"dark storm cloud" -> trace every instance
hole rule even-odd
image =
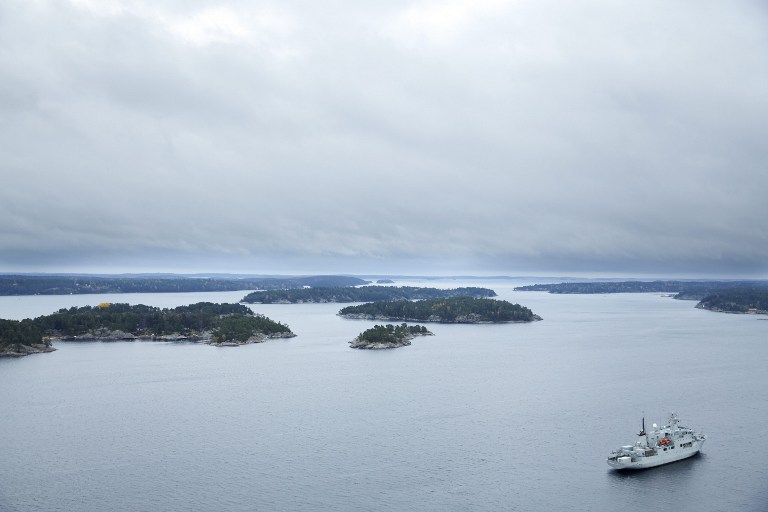
[[[629,6],[594,2],[530,1],[306,3],[62,1],[8,1],[0,10],[0,173],[0,263],[5,270],[49,270],[76,265],[181,269],[292,270],[374,271],[413,265],[421,273],[439,264],[447,270],[485,272],[600,270],[658,272],[761,273],[768,258],[766,146],[768,95],[766,10],[757,2],[653,2]]]

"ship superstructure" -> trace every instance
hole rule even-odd
[[[618,469],[639,469],[653,467],[687,458],[697,454],[706,440],[706,436],[680,424],[676,414],[672,413],[669,418],[668,424],[662,427],[653,426],[653,430],[646,432],[644,417],[641,430],[637,435],[637,439],[634,445],[627,445],[613,451],[607,458],[607,463],[612,467]]]

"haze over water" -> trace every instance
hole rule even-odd
[[[253,305],[254,310],[289,325],[299,337],[234,348],[151,342],[59,343],[56,352],[0,362],[0,436],[5,442],[0,457],[0,510],[4,511],[381,510],[574,510],[677,511],[768,510],[768,470],[759,441],[768,433],[767,317],[711,313],[658,294],[566,295],[512,291],[512,281],[442,281],[395,283],[445,287],[472,285],[494,288],[501,298],[527,306],[545,319],[531,324],[477,325],[428,324],[435,337],[416,338],[410,347],[386,351],[350,350],[346,342],[375,323],[338,318],[339,304]],[[613,448],[633,442],[644,411],[647,424],[664,422],[673,409],[684,424],[709,435],[700,457],[638,473],[624,474],[611,471],[604,459]],[[0,318],[30,318],[65,307],[111,301],[167,307],[203,301],[238,301],[246,292],[219,293],[0,297]]]

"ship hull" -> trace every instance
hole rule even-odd
[[[607,460],[608,464],[613,468],[623,470],[643,469],[655,467],[689,458],[699,453],[704,441],[697,441],[690,447],[686,448],[678,447],[674,449],[669,449],[665,451],[660,451],[655,455],[651,456],[625,457],[631,460],[624,460],[620,457],[615,460]]]

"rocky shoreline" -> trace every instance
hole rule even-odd
[[[41,344],[26,345],[14,344],[16,345],[11,345],[0,347],[0,357],[21,357],[33,354],[52,352],[57,349],[49,345]]]
[[[371,342],[364,340],[359,336],[350,342],[349,341],[350,348],[361,349],[369,349],[373,350],[398,348],[411,345],[411,340],[418,335],[410,334],[397,341],[387,342]],[[419,334],[418,336],[431,336],[435,334],[428,332],[423,334]]]
[[[157,335],[139,336],[118,330],[99,329],[90,331],[80,336],[50,337],[50,341],[71,342],[90,342],[143,341],[189,343],[202,343],[219,347],[229,347],[263,342],[271,339],[296,337],[295,333],[289,332],[269,334],[258,333],[243,341],[237,340],[226,340],[222,342],[214,340],[212,331],[202,331],[188,334],[174,333],[163,335]]]
[[[223,347],[231,347],[256,343],[261,343],[271,339],[289,338],[296,337],[296,334],[290,332],[285,333],[276,333],[267,335],[263,334],[258,334],[251,337],[244,341],[232,340],[228,340],[224,342],[216,342],[210,339],[204,343],[206,343],[212,346]]]
[[[763,310],[755,308],[751,308],[745,311],[737,311],[725,309],[720,308],[716,306],[710,306],[700,303],[695,306],[695,308],[709,311],[713,312],[731,314],[740,314],[763,315],[768,315],[768,310]]]
[[[453,320],[448,320],[436,315],[433,315],[425,319],[396,317],[388,316],[381,314],[353,313],[339,314],[339,316],[348,319],[363,320],[386,321],[409,322],[453,323],[458,324],[481,324],[504,323],[527,323],[533,321],[540,321],[543,319],[538,315],[534,314],[532,320],[504,321],[498,322],[483,320],[481,316],[473,313],[471,314],[458,316]]]

